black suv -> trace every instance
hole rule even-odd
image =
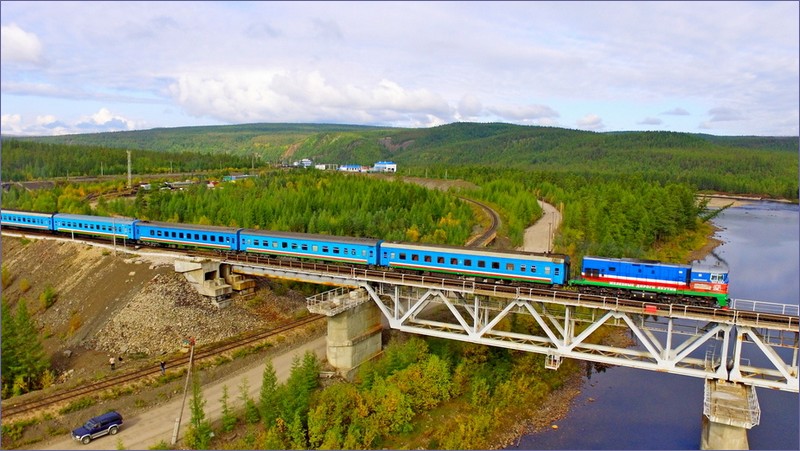
[[[121,415],[115,411],[112,411],[90,419],[82,426],[72,431],[72,435],[74,439],[84,444],[88,444],[92,439],[109,434],[113,435],[117,433],[123,422]]]

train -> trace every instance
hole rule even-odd
[[[12,210],[0,210],[0,227],[46,231],[59,234],[82,235],[126,240],[137,245],[205,248],[225,252],[257,254],[280,258],[310,259],[326,262],[388,268],[392,270],[431,273],[505,283],[532,283],[558,288],[571,287],[581,292],[664,303],[676,303],[718,308],[728,308],[728,269],[719,266],[672,264],[649,260],[584,256],[579,277],[570,279],[570,260],[568,255],[471,248],[454,246],[402,242],[360,237],[349,237],[143,220],[124,217],[111,217]]]

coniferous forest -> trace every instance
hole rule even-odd
[[[574,272],[584,255],[649,258],[679,262],[710,233],[710,214],[697,194],[716,192],[798,201],[798,137],[731,137],[665,132],[596,133],[545,127],[458,123],[424,130],[332,125],[257,124],[218,127],[195,127],[74,136],[2,139],[2,181],[56,180],[52,188],[30,190],[14,183],[4,187],[1,207],[34,211],[123,216],[152,220],[375,238],[388,240],[463,245],[481,224],[480,213],[459,196],[487,203],[502,215],[501,247],[521,246],[524,229],[543,215],[538,200],[554,205],[563,215],[552,250],[572,256]],[[561,383],[559,373],[543,371],[543,356],[443,341],[414,339],[387,348],[384,359],[364,365],[356,384],[334,384],[321,391],[317,379],[318,363],[309,357],[298,363],[286,385],[277,385],[267,368],[262,397],[239,417],[229,411],[222,425],[265,423],[257,435],[246,435],[229,446],[240,449],[278,449],[406,447],[456,448],[492,446],[489,438],[507,413],[518,409],[521,392],[527,403],[539,402]],[[3,299],[3,397],[50,385],[53,377],[42,354],[27,303],[22,299],[13,306]],[[180,190],[139,189],[134,198],[104,196],[124,191],[128,149],[132,152],[133,176],[156,175],[156,181],[174,180],[177,172],[197,183]],[[398,174],[388,177],[283,167],[305,157],[320,163],[371,165],[382,159],[398,162]],[[228,444],[207,442],[199,389],[194,393],[197,419],[189,436],[198,448]],[[465,181],[461,187],[442,192],[403,181],[405,176]],[[411,435],[421,427],[414,416],[439,410],[444,427],[427,430],[423,442]],[[204,182],[246,171],[254,177],[208,187]],[[57,294],[44,290],[38,301],[47,309]],[[522,321],[508,326],[515,332],[538,326]],[[107,178],[80,183],[73,178],[102,176]],[[13,277],[3,266],[3,286]],[[283,428],[272,427],[279,418]]]

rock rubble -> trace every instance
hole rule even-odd
[[[255,329],[263,325],[260,319],[254,315],[248,313],[239,305],[240,301],[235,301],[226,309],[218,309],[212,305],[210,301],[195,291],[181,274],[157,274],[131,300],[84,345],[113,355],[140,354],[151,356],[172,352],[180,348],[183,340],[194,336],[197,346],[226,339],[246,331]]]

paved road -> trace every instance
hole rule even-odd
[[[116,449],[118,438],[126,449],[148,449],[162,440],[169,444],[171,442],[175,421],[179,415],[183,395],[162,406],[156,407],[146,413],[131,417],[125,417],[123,426],[117,436],[105,436],[92,441],[87,445],[83,445],[66,436],[54,439],[46,443],[42,442],[34,444],[32,449],[53,450],[87,450]],[[265,364],[258,365],[241,371],[226,378],[203,387],[203,397],[206,401],[205,411],[207,419],[213,421],[221,417],[221,404],[219,400],[222,396],[223,386],[228,385],[229,403],[239,409],[239,387],[246,376],[252,398],[257,401]],[[307,350],[311,350],[321,359],[326,359],[326,337],[323,336],[285,353],[274,357],[272,361],[279,383],[285,382],[288,378],[294,357],[303,355]],[[189,406],[191,393],[188,393],[181,423],[179,439],[184,436],[191,414]]]

